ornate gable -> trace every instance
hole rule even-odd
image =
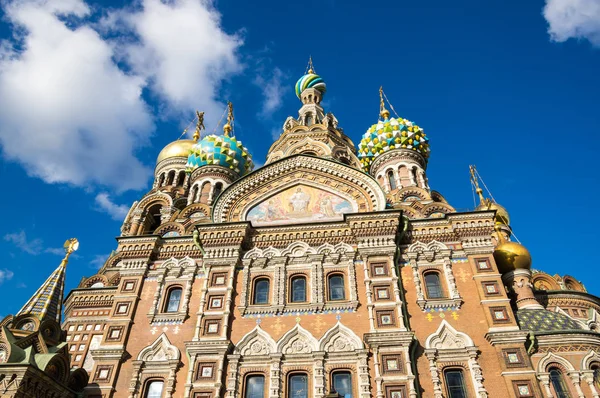
[[[233,184],[224,191],[215,203],[213,215],[214,222],[232,222],[249,220],[256,225],[276,225],[341,220],[346,213],[367,212],[384,210],[386,202],[384,193],[373,178],[360,171],[334,161],[301,155],[295,155],[270,164],[262,168]]]

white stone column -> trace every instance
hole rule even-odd
[[[441,382],[439,372],[437,368],[436,358],[437,354],[437,349],[426,349],[425,354],[429,361],[429,365],[430,373],[433,385],[434,398],[443,398],[443,392],[441,386]]]
[[[448,286],[450,298],[455,299],[459,299],[460,297],[458,290],[457,290],[455,278],[453,274],[452,268],[452,264],[449,253],[447,256],[444,256],[444,272]]]
[[[590,370],[586,371],[582,371],[581,373],[582,377],[587,383],[591,392],[593,397],[595,398],[599,398],[600,394],[597,389],[594,382],[594,372],[593,370]]]
[[[554,398],[551,390],[550,385],[549,373],[545,373],[541,374],[538,374],[537,377],[540,382],[543,386],[546,398]]]
[[[282,353],[275,353],[271,355],[271,367],[270,371],[269,392],[269,398],[280,398],[281,373],[281,365]]]
[[[579,398],[585,398],[585,396],[581,388],[580,383],[580,376],[579,372],[573,371],[566,374],[570,377],[570,378],[577,393]]]

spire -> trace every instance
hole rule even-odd
[[[65,275],[66,267],[70,255],[78,249],[79,243],[75,237],[65,242],[64,247],[66,254],[58,267],[49,277],[29,300],[22,308],[17,315],[33,315],[38,317],[41,321],[45,319],[52,319],[59,323],[61,318],[62,304],[65,280]]]
[[[381,85],[379,90],[380,100],[380,115],[384,120],[389,118],[390,114],[390,113],[385,107],[384,98],[385,94],[384,94],[382,86]]]
[[[316,74],[315,70],[314,69],[313,61],[312,60],[312,56],[309,56],[309,59],[307,69],[307,74]]]
[[[483,190],[479,187],[476,168],[475,165],[470,165],[469,168],[470,169],[471,181],[474,187],[476,192],[479,196],[480,202],[479,206],[483,207],[484,206],[489,206],[489,201],[485,198],[483,194]]]
[[[201,134],[201,131],[205,129],[204,122],[204,112],[202,112],[196,111],[196,117],[197,121],[196,128],[193,135],[193,140],[197,142],[198,142],[199,139]]]
[[[234,115],[233,114],[233,106],[231,102],[229,100],[228,104],[228,108],[227,123],[223,126],[224,134],[225,136],[229,136],[229,135],[233,128]]]

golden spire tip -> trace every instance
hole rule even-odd
[[[381,85],[379,89],[380,103],[380,116],[384,118],[385,119],[389,118],[390,114],[390,112],[385,108],[384,97],[383,88]]]
[[[196,128],[193,135],[193,140],[197,142],[199,140],[200,136],[200,132],[205,129],[204,122],[204,112],[202,112],[196,111],[196,117],[197,121]]]
[[[234,116],[233,113],[233,105],[229,100],[228,105],[228,109],[227,122],[224,126],[223,128],[225,136],[229,136],[229,133],[232,131],[233,127]]]

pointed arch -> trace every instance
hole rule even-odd
[[[277,343],[277,352],[280,352],[284,354],[307,354],[318,350],[319,344],[315,337],[298,323],[291,329],[282,336]]]
[[[426,339],[425,346],[426,349],[459,349],[471,347],[474,347],[474,341],[466,334],[458,331],[449,324],[446,320],[442,320],[437,330]]]
[[[551,352],[550,352],[542,358],[538,364],[537,372],[542,373],[547,372],[548,367],[553,363],[556,363],[563,366],[567,371],[574,371],[575,369],[573,365],[566,359]]]
[[[360,337],[356,335],[353,331],[338,321],[332,328],[327,331],[319,341],[319,350],[327,352],[343,352],[359,350],[365,347]]]
[[[591,366],[592,363],[600,363],[600,355],[596,351],[592,350],[582,359],[581,364],[581,370],[591,370],[590,366]]]
[[[180,360],[180,352],[178,348],[171,344],[165,333],[162,333],[155,341],[155,342],[141,350],[136,359],[146,362],[153,362],[175,360]]]
[[[253,330],[244,335],[240,341],[236,345],[233,352],[246,356],[267,355],[277,351],[277,344],[271,336],[258,325]]]

